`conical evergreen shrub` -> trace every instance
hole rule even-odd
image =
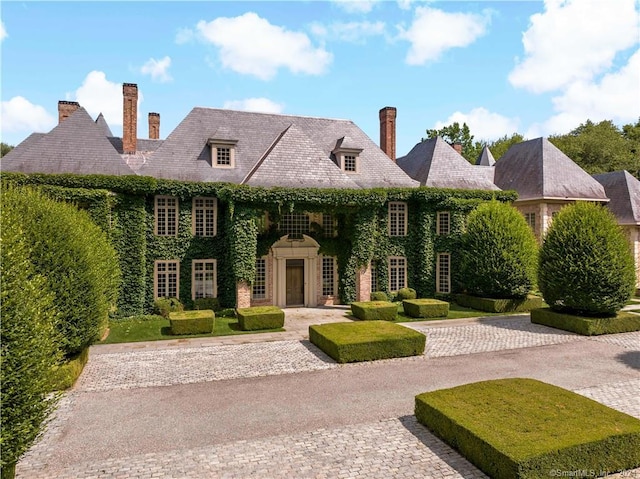
[[[466,232],[463,236],[463,248],[460,265],[461,273],[461,285],[470,295],[492,298],[525,298],[535,284],[538,247],[535,237],[522,215],[510,205],[496,201],[492,201],[481,205],[469,215]]]
[[[538,283],[545,300],[550,307],[556,311],[582,315],[613,315],[622,308],[632,295],[635,285],[635,266],[629,245],[613,214],[606,207],[584,202],[578,202],[562,209],[555,218],[546,236],[540,253]]]

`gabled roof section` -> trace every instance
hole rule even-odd
[[[479,166],[494,166],[496,162],[489,148],[485,145],[482,150],[475,164]]]
[[[555,199],[608,201],[603,186],[583,170],[560,150],[545,138],[538,138],[513,145],[500,159],[495,166],[495,184],[505,190],[513,189],[518,192],[519,200],[544,199]]]
[[[640,225],[640,181],[628,172],[623,170],[592,176],[604,187],[606,194],[610,200],[608,206],[616,217],[620,225]]]
[[[272,187],[276,186],[306,188],[358,188],[357,184],[352,181],[347,174],[343,173],[336,165],[300,128],[293,123],[284,133],[255,170],[249,176],[246,180],[246,184],[254,186]]]
[[[398,158],[397,163],[409,176],[420,182],[421,186],[464,189],[500,190],[489,178],[486,172],[472,165],[445,141],[440,136],[419,143],[404,157]]]
[[[15,147],[3,157],[3,162],[5,157],[11,161],[15,161],[12,159],[21,157],[32,145],[46,135],[45,133],[31,133],[28,137]]]
[[[107,122],[102,113],[99,113],[99,114],[95,122],[103,131],[106,137],[112,137],[114,136]]]
[[[359,187],[418,186],[394,163],[352,121],[295,116],[268,114],[197,107],[191,111],[140,169],[139,174],[162,178],[191,181],[240,183],[248,177],[249,184],[259,179],[262,184],[282,185],[281,180],[288,183],[290,160],[294,159],[296,168],[304,161],[310,162],[319,155],[329,162],[338,138],[348,137],[363,150],[359,155],[360,173],[347,177]],[[238,142],[234,146],[235,168],[216,168],[211,166],[211,153],[208,140],[222,135]],[[295,145],[282,134],[290,125],[295,125],[290,138],[304,139],[305,143]],[[315,182],[305,180],[305,186],[316,187],[323,185],[327,178],[316,177]],[[317,163],[309,163],[305,169],[318,168]],[[284,154],[285,146],[289,149],[289,157]],[[304,154],[293,152],[294,147],[299,151]],[[284,140],[283,146],[277,146]]]
[[[8,155],[3,158],[1,169],[5,171],[14,171],[26,173],[40,173],[57,174],[62,173],[83,174],[130,175],[134,173],[112,146],[101,127],[96,124],[84,108],[80,107],[71,115],[48,133],[39,137],[32,135],[24,141],[28,144],[17,151],[15,155]]]

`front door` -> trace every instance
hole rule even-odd
[[[304,305],[304,259],[286,259],[286,306],[295,306]]]

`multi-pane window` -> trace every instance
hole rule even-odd
[[[176,260],[164,261],[166,260],[155,261],[154,282],[154,298],[171,297],[177,298],[179,293],[179,262]]]
[[[343,159],[344,171],[349,172],[356,172],[357,170],[357,157],[354,155],[344,155]]]
[[[324,237],[335,237],[335,224],[334,220],[333,215],[329,214],[322,214],[322,223],[323,233]]]
[[[216,166],[231,166],[231,147],[216,147]]]
[[[372,292],[379,291],[378,276],[377,261],[373,260],[372,259],[370,269],[371,267],[371,290]]]
[[[400,289],[405,288],[407,285],[406,281],[407,277],[406,262],[406,258],[402,257],[389,257],[389,286],[391,291],[396,291]]]
[[[531,213],[525,213],[525,219],[527,223],[534,232],[536,229],[536,216],[535,212]]]
[[[335,293],[335,257],[328,257],[322,256],[322,296],[333,296]]]
[[[256,269],[255,277],[252,290],[252,295],[253,299],[265,299],[267,290],[267,282],[266,265],[267,263],[265,258],[256,259],[255,267]]]
[[[177,236],[178,214],[178,198],[162,196],[155,196],[155,234],[161,236]]]
[[[193,198],[193,232],[195,236],[215,236],[217,232],[217,198],[204,197],[202,198]]]
[[[436,292],[441,293],[451,293],[450,254],[448,253],[439,253],[437,256],[436,275],[437,283],[436,288]]]
[[[293,214],[283,214],[280,223],[280,231],[286,234],[292,234],[297,235],[308,234],[310,229],[310,224],[309,215],[304,214],[291,213]]]
[[[216,260],[212,259],[205,260],[193,260],[192,265],[192,299],[207,298],[212,298],[217,296],[216,273]]]
[[[407,204],[403,202],[389,202],[389,236],[406,236],[407,228]]]
[[[448,235],[450,232],[450,212],[437,212],[437,235]]]

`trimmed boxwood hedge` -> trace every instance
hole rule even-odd
[[[421,394],[415,397],[415,415],[418,420],[492,478],[500,479],[535,478],[549,478],[557,471],[605,471],[612,472],[631,469],[640,465],[640,420],[567,390],[535,380],[517,378],[486,381]]]
[[[613,317],[591,317],[579,316],[555,311],[550,308],[540,308],[531,311],[531,322],[588,336],[597,335],[612,334],[635,331],[640,331],[640,314],[622,311]]]
[[[446,317],[449,312],[449,303],[435,299],[414,299],[412,300],[403,300],[403,306],[404,312],[409,316],[416,318],[423,318]]]
[[[543,298],[533,295],[529,295],[525,298],[521,299],[497,299],[477,297],[465,294],[457,294],[454,299],[459,305],[482,311],[495,313],[512,312],[526,312],[534,309],[543,307]]]
[[[67,361],[55,367],[52,372],[52,390],[57,391],[65,390],[73,386],[83,370],[89,358],[89,348],[86,348],[81,352]]]
[[[246,331],[252,330],[275,329],[282,328],[284,325],[285,313],[279,307],[273,306],[262,306],[258,307],[240,308],[236,310],[239,326],[241,330]]]
[[[397,315],[397,305],[388,301],[370,301],[366,302],[351,302],[351,309],[353,316],[361,320],[380,320],[391,321],[395,319]]]
[[[320,325],[313,325],[309,327],[309,333],[310,341],[339,363],[357,362],[420,355],[424,353],[426,342],[426,335],[404,326],[383,321],[332,323]]]
[[[199,334],[213,333],[215,313],[211,310],[196,310],[194,311],[173,312],[169,313],[169,318],[171,330],[171,334],[176,335]]]

